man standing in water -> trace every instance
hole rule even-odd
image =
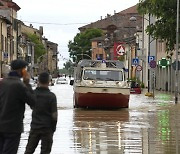
[[[35,93],[37,98],[37,102],[33,108],[32,117],[31,128],[27,146],[26,145],[26,150],[25,154],[33,154],[40,140],[41,140],[41,153],[44,154],[49,154],[51,151],[51,149],[53,141],[53,135],[56,129],[57,119],[57,102],[55,94],[50,91],[48,87],[49,85],[50,77],[48,73],[44,72],[39,75],[38,79],[39,87],[36,88]]]
[[[27,61],[21,60],[15,60],[11,62],[11,70],[7,77],[0,81],[0,154],[16,154],[17,152],[20,140],[21,134],[23,131],[23,120],[24,116],[25,106],[26,103],[31,106],[35,105],[36,98],[31,87],[29,83],[30,77],[29,73],[25,70],[28,65]],[[21,78],[23,78],[23,82],[22,83]]]

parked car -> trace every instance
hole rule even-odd
[[[32,79],[31,78],[29,82],[32,87],[36,87],[37,85],[36,81]]]
[[[61,78],[57,78],[56,83],[57,84],[68,84],[68,80],[65,78],[59,77]]]

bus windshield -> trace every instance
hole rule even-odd
[[[110,70],[84,70],[84,72],[83,79],[86,80],[93,80],[108,81],[123,81],[123,73],[122,71]]]

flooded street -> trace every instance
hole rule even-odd
[[[180,133],[180,104],[175,105],[173,95],[157,92],[155,98],[144,96],[144,94],[138,95],[131,95],[129,107],[128,109],[111,110],[98,110],[76,109],[73,108],[73,88],[69,85],[56,85],[49,88],[57,95],[58,105],[58,122],[56,131],[54,135],[54,141],[51,154],[124,154],[176,154],[180,153],[179,143]],[[31,110],[28,106],[24,118],[25,130],[22,136],[18,154],[24,154],[30,128],[31,114]],[[34,154],[39,154],[40,148],[39,145]]]

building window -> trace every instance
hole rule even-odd
[[[3,52],[4,50],[4,37],[5,36],[1,35],[1,48]]]
[[[12,41],[11,47],[12,45],[12,50],[10,50],[14,52],[12,53],[15,53],[14,48],[14,41]]]
[[[5,36],[5,50],[7,53],[7,38]]]
[[[96,54],[96,59],[98,60],[102,60],[103,58],[103,54]]]

